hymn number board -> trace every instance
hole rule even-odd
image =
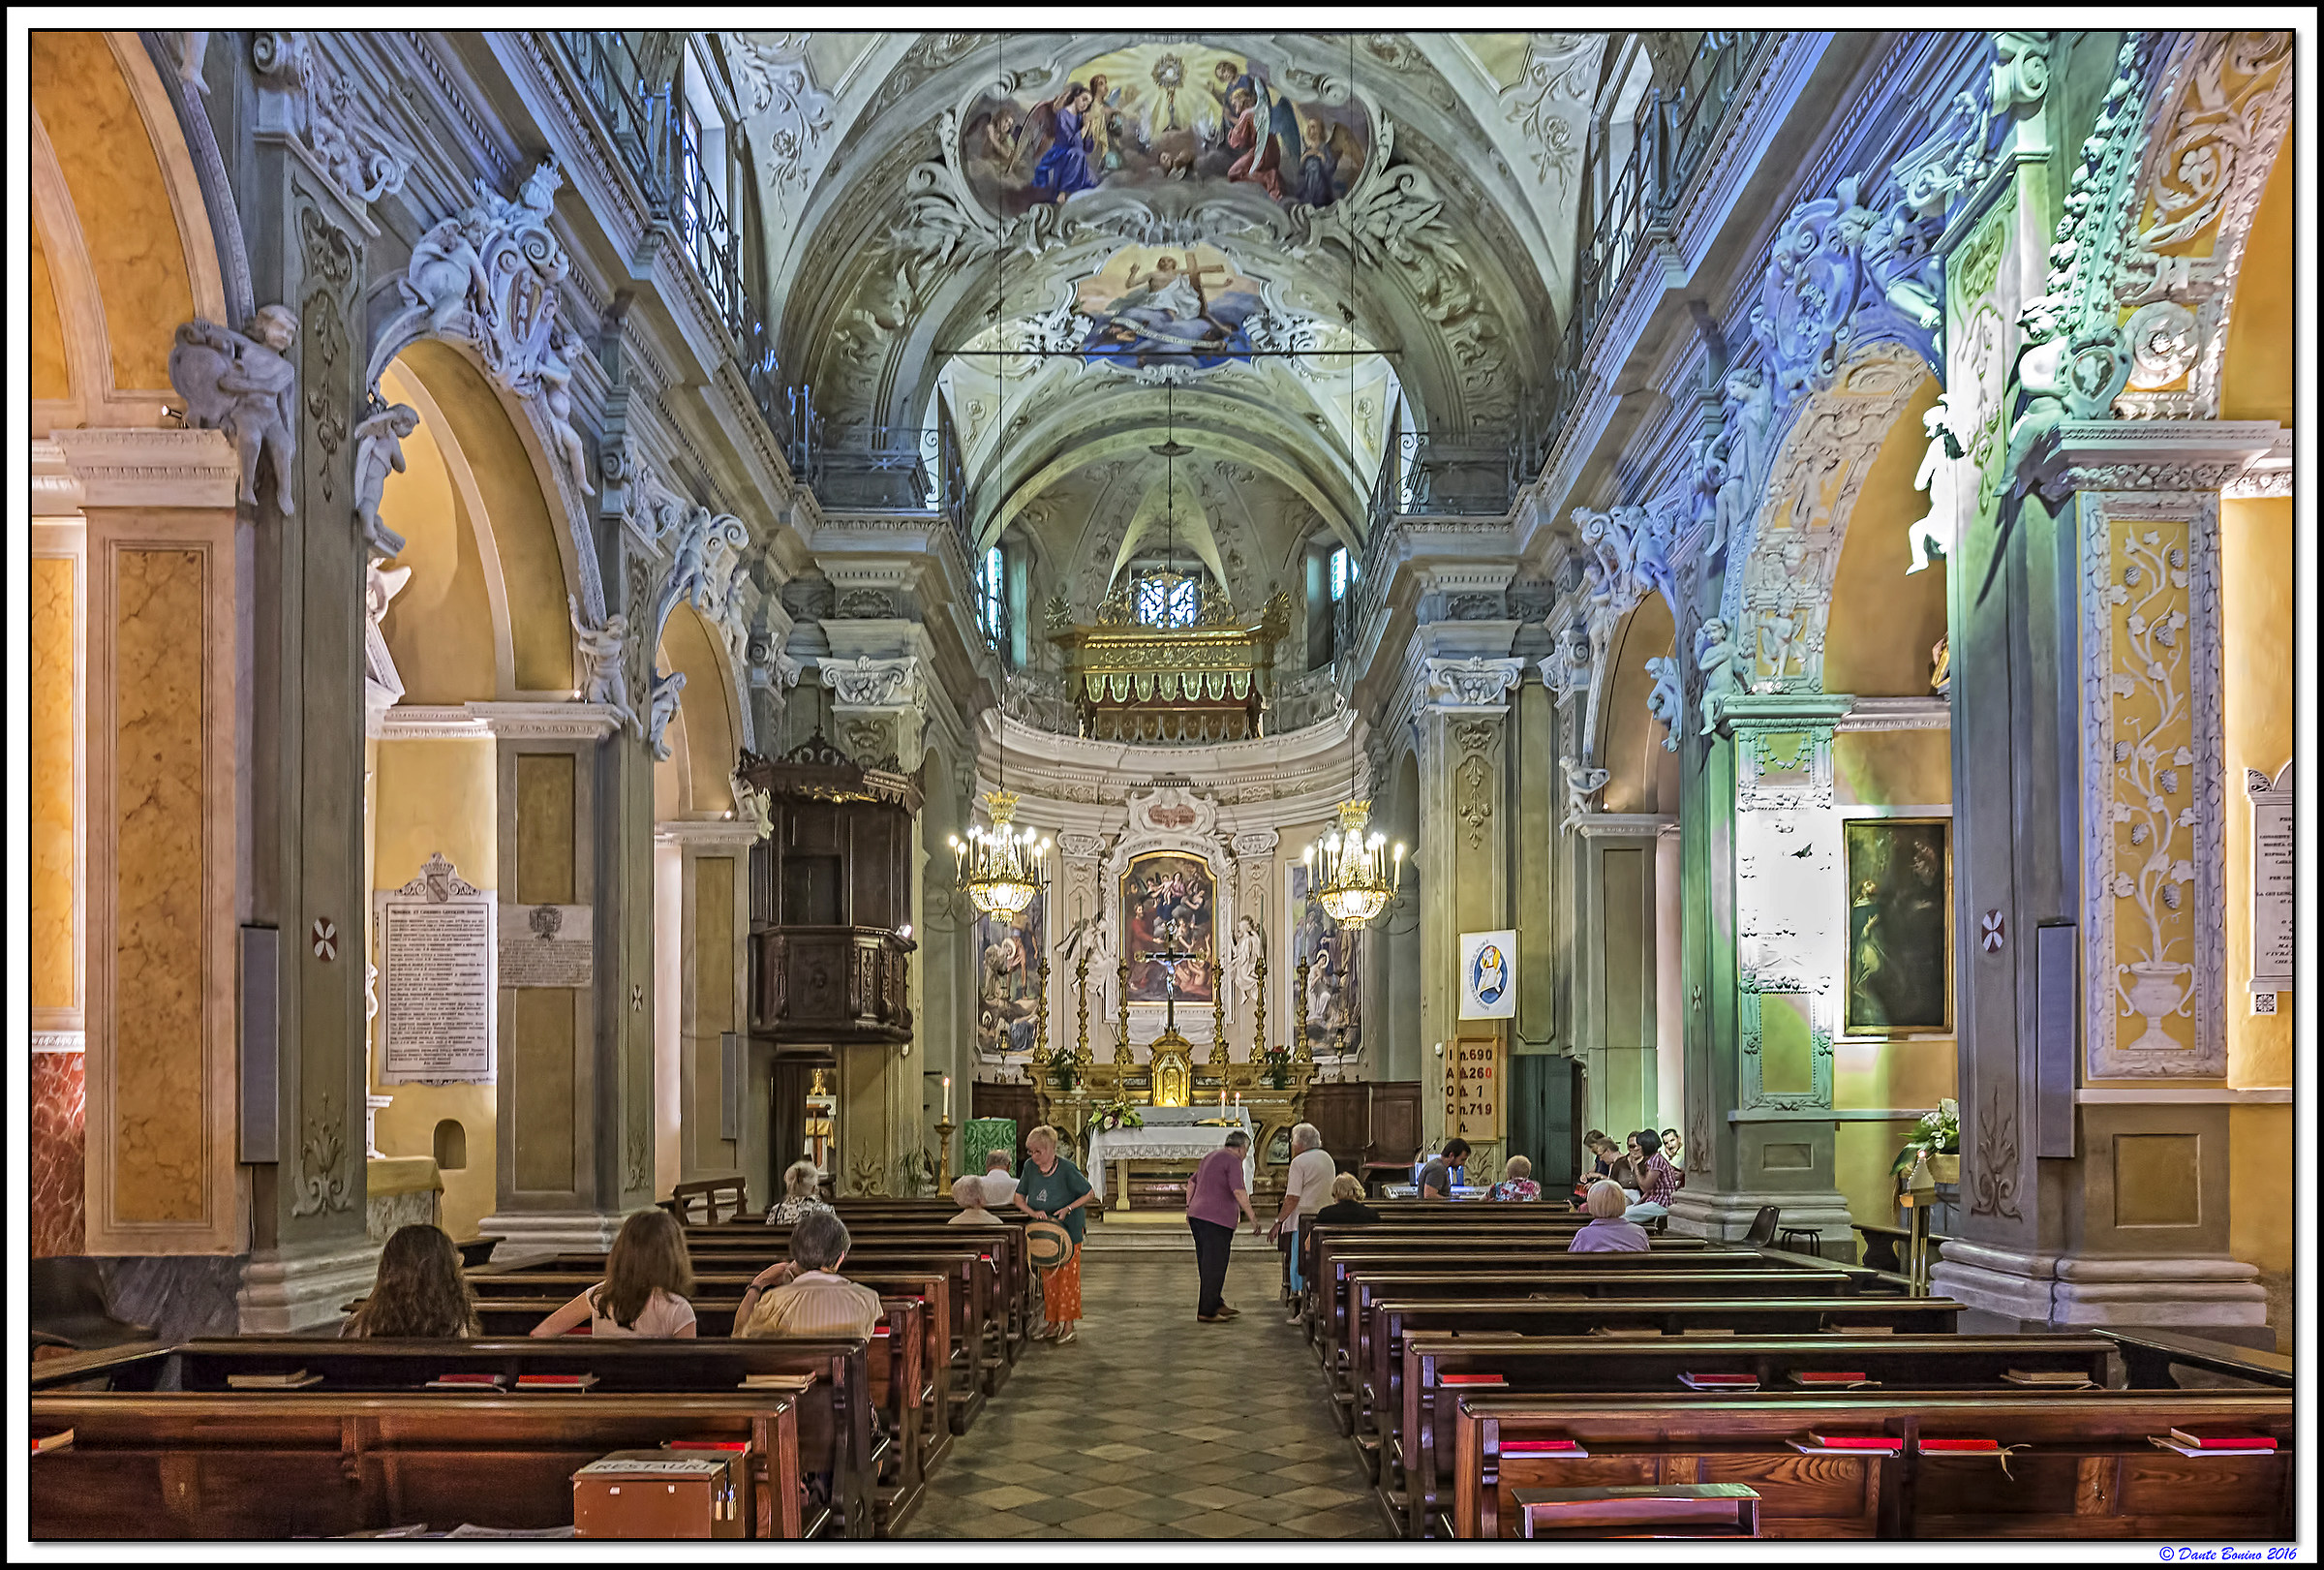
[[[1506,1042],[1496,1035],[1455,1038],[1448,1056],[1446,1134],[1481,1141],[1500,1140],[1504,1134],[1507,1060]]]

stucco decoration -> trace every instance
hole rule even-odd
[[[2093,1077],[2210,1078],[2225,1070],[2224,794],[2220,730],[2217,501],[2211,493],[2117,493],[2082,495],[2083,803],[2087,1072]]]
[[[769,183],[777,189],[803,193],[810,180],[813,158],[836,123],[834,97],[815,87],[807,59],[808,33],[780,33],[752,37],[736,34],[734,59],[738,80],[748,93],[757,139],[769,155],[763,168]]]
[[[284,95],[290,131],[318,166],[355,202],[368,204],[400,190],[419,154],[396,134],[353,87],[342,70],[322,55],[321,42],[305,33],[262,30],[252,34],[252,62],[261,88]],[[198,60],[193,81],[200,86]]]
[[[671,755],[671,749],[665,738],[667,726],[677,712],[682,693],[688,679],[683,670],[664,673],[657,671],[652,677],[646,738],[657,761],[667,761]]]
[[[823,685],[834,693],[840,704],[852,707],[893,707],[917,705],[922,699],[924,676],[917,657],[883,659],[861,655],[853,661],[824,660],[818,666]]]
[[[375,710],[391,706],[402,699],[405,689],[380,628],[393,599],[404,589],[413,572],[413,568],[388,569],[376,556],[367,562],[365,589],[365,652],[367,703]]]
[[[583,702],[604,706],[634,732],[642,731],[641,722],[629,704],[627,656],[629,633],[627,617],[618,612],[607,617],[602,625],[593,625],[586,619],[576,598],[568,594],[568,611],[575,636],[575,670]]]
[[[570,381],[583,347],[565,320],[560,292],[571,268],[563,246],[551,229],[555,196],[563,177],[554,160],[543,159],[524,181],[515,200],[504,199],[478,179],[474,203],[427,230],[415,244],[399,288],[408,308],[383,325],[373,353],[367,381],[375,387],[386,366],[411,341],[427,334],[466,344],[493,380],[522,400],[561,476],[581,498],[596,488],[583,444],[572,422]]]
[[[400,555],[407,541],[382,522],[378,511],[388,475],[407,471],[400,440],[413,434],[418,424],[418,415],[411,406],[399,404],[376,408],[354,426],[355,451],[353,496],[353,515],[363,539],[372,552],[389,558]]]
[[[286,355],[298,335],[299,320],[287,306],[260,306],[239,333],[199,318],[179,326],[168,365],[171,386],[186,401],[185,423],[195,429],[220,429],[232,444],[239,463],[241,504],[256,507],[258,465],[263,455],[274,478],[276,508],[287,517],[294,512],[291,465],[296,449],[295,368]]]
[[[1567,790],[1567,812],[1562,827],[1571,831],[1577,819],[1591,813],[1590,799],[1601,792],[1612,778],[1609,770],[1577,762],[1572,755],[1560,755],[1559,768]]]
[[[1588,697],[1582,720],[1580,761],[1595,762],[1604,698],[1610,685],[1612,642],[1624,620],[1650,592],[1663,595],[1676,621],[1682,609],[1669,558],[1672,547],[1687,524],[1682,503],[1675,497],[1659,497],[1645,504],[1618,506],[1602,511],[1576,508],[1571,516],[1588,552],[1581,565],[1588,655]],[[1683,688],[1673,685],[1668,714],[1673,717],[1684,707]],[[1657,678],[1649,708],[1663,692],[1663,673],[1650,659],[1648,668]],[[1570,627],[1566,662],[1570,666],[1577,657]],[[1674,723],[1656,708],[1656,719]]]
[[[1436,708],[1497,708],[1505,703],[1508,692],[1520,684],[1523,667],[1522,660],[1475,658],[1462,660],[1429,658],[1424,662],[1426,701]]]
[[[670,566],[655,600],[650,646],[658,645],[671,613],[681,602],[690,602],[719,631],[730,659],[739,671],[747,641],[746,610],[740,590],[744,572],[744,556],[749,547],[749,531],[739,518],[697,507],[689,509],[677,534]]]

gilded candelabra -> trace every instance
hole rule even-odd
[[[1079,1064],[1087,1064],[1093,1062],[1087,1031],[1087,957],[1085,952],[1077,960],[1076,973],[1077,987],[1077,1044],[1073,1062]]]
[[[1130,963],[1126,953],[1119,963],[1116,1038],[1113,1061],[1116,1066],[1133,1066],[1135,1062],[1130,1047],[1129,1023]]]
[[[1308,1018],[1307,992],[1310,961],[1302,958],[1296,967],[1295,977],[1294,1020],[1295,1026],[1295,1057],[1300,1061],[1312,1061],[1312,1053],[1308,1041]]]
[[[1266,980],[1269,968],[1263,953],[1257,957],[1255,969],[1254,1025],[1250,1057],[1255,1061],[1262,1057],[1267,1049],[1266,1017]]]
[[[1049,982],[1052,965],[1044,955],[1038,972],[1038,985],[1036,1033],[1037,1050],[1046,1055],[1051,1046],[1050,1033]]]
[[[1213,974],[1214,1003],[1213,1016],[1213,1039],[1208,1059],[1208,1065],[1223,1069],[1230,1062],[1225,1031],[1224,989],[1217,984],[1218,978]]]

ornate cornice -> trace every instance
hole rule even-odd
[[[2277,458],[2279,428],[2274,421],[2143,420],[2065,420],[2059,426],[2060,453],[2073,490],[2108,492],[2161,491],[2221,491],[2252,469],[2268,476],[2283,472],[2288,490],[2289,454]]]
[[[575,702],[480,701],[455,705],[397,705],[379,712],[370,733],[382,740],[439,739],[535,739],[599,740],[621,728],[625,717],[609,705]]]
[[[1858,697],[1851,708],[1832,723],[1836,733],[1921,730],[1950,730],[1950,704],[1945,698],[1934,696]]]
[[[55,431],[52,436],[83,492],[81,506],[95,508],[235,508],[241,470],[230,441],[223,431],[209,429],[83,428]]]
[[[664,820],[656,822],[654,836],[657,843],[671,844],[692,851],[747,851],[757,840],[757,830],[750,821],[727,818]]]

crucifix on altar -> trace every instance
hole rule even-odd
[[[1201,958],[1201,954],[1191,951],[1164,950],[1147,952],[1139,957],[1145,962],[1157,963],[1162,966],[1166,994],[1166,1032],[1176,1034],[1175,1008],[1177,991],[1176,978],[1176,964]]]

